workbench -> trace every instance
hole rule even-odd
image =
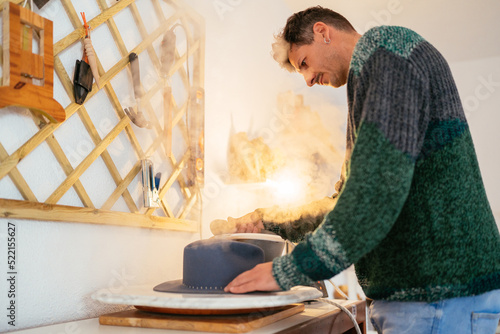
[[[253,330],[246,333],[253,334],[267,334],[271,333],[292,334],[319,334],[356,333],[354,326],[348,315],[333,305],[319,301],[305,302],[304,311],[263,327]],[[155,329],[143,328],[100,325],[98,317],[93,319],[82,320],[18,331],[14,332],[21,334],[71,333],[76,334],[149,334],[164,333],[193,334],[208,333],[198,331]],[[337,303],[343,306],[355,314],[356,319],[361,329],[363,334],[366,334],[366,301],[333,300]]]

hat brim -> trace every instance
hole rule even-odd
[[[182,283],[182,279],[178,279],[180,280],[167,281],[157,285],[152,290],[159,292],[175,293],[198,294],[224,294],[233,295],[232,293],[226,292],[222,289],[212,289],[208,288],[204,289],[197,289],[191,288]],[[278,293],[282,291],[265,291],[267,292],[259,291],[249,292],[241,295],[268,295]]]
[[[180,280],[176,280],[164,282],[158,285],[153,288],[154,291],[163,292],[180,293],[203,294],[228,294],[222,289],[209,289],[211,288],[203,289],[197,289],[191,288],[182,283],[182,279],[178,279]]]

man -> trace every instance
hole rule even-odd
[[[486,196],[471,137],[455,84],[447,63],[435,48],[413,31],[399,27],[375,27],[361,36],[344,17],[328,9],[314,7],[292,15],[273,46],[275,59],[284,67],[302,74],[308,85],[320,84],[339,87],[347,83],[348,117],[345,171],[334,206],[314,232],[306,235],[290,254],[257,266],[234,279],[224,290],[234,293],[262,290],[288,289],[294,286],[332,277],[354,263],[359,282],[367,296],[374,300],[371,306],[372,323],[379,333],[459,333],[494,333],[500,316],[500,236]],[[237,220],[241,231],[257,232],[264,228],[281,230],[279,224],[268,224],[262,212],[258,210]],[[290,224],[285,223],[283,229],[290,229]]]

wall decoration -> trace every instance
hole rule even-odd
[[[0,112],[0,217],[155,228],[198,232],[201,218],[201,188],[203,175],[202,146],[204,107],[203,101],[204,67],[204,21],[195,11],[176,0],[133,0],[82,2],[74,0],[47,3],[42,10],[55,11],[53,6],[62,4],[62,9],[55,14],[54,26],[68,22],[67,34],[54,39],[53,50],[54,71],[57,75],[54,86],[65,112],[66,122],[54,123],[42,114]],[[89,91],[83,104],[75,103],[73,81],[75,58],[81,57],[84,47],[81,39],[88,35],[78,13],[85,11],[87,25],[92,28],[92,40],[101,88]],[[159,199],[156,206],[145,207],[143,195],[142,164],[145,159],[154,163],[154,191]],[[167,32],[177,25],[182,25],[184,34],[178,33],[172,60],[168,67],[162,66],[162,43]],[[26,129],[35,129],[29,136],[23,133],[14,135],[15,139],[27,136],[27,140],[19,143],[2,130],[3,118],[26,123]],[[140,77],[144,91],[138,102],[134,96],[130,57],[132,53],[136,54],[141,65]],[[147,126],[137,126],[130,120],[138,117],[137,110],[147,122]],[[197,172],[194,178],[191,163]]]
[[[53,97],[53,55],[52,40],[53,26],[52,21],[46,19],[25,8],[10,2],[4,2],[2,8],[3,32],[2,50],[3,56],[2,62],[3,70],[3,76],[0,88],[0,108],[13,105],[26,107],[41,112],[51,120],[61,122],[65,120],[66,116],[64,109]],[[33,41],[38,42],[38,53],[33,53]]]

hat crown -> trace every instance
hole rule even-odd
[[[235,241],[225,240],[201,240],[192,243],[185,247],[184,252],[183,277],[183,284],[189,288],[199,290],[221,290],[237,276],[241,273],[251,269],[258,264],[264,262],[264,251],[259,247],[253,245]]]

